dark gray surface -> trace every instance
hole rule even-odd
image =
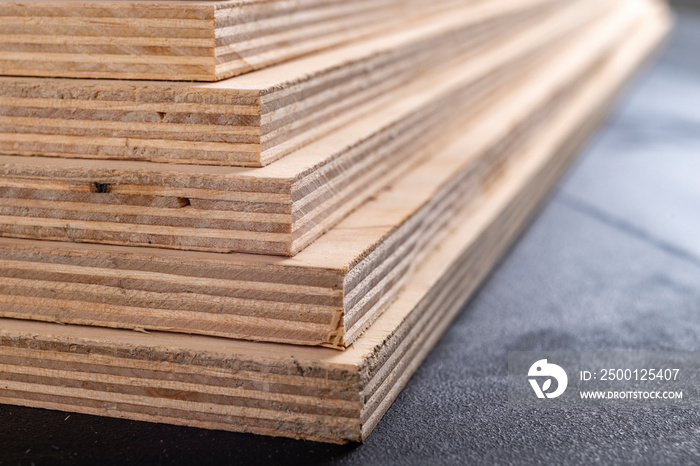
[[[700,0],[670,0],[670,4],[678,6],[680,7],[689,8],[700,9]]]
[[[620,405],[593,406],[584,412],[516,409],[507,404],[506,355],[509,350],[586,350],[621,349],[698,351],[700,339],[700,17],[685,12],[669,49],[653,69],[643,75],[533,223],[432,352],[364,445],[339,446],[174,427],[15,407],[0,407],[0,463],[215,463],[456,464],[569,464],[573,463],[700,464],[700,413],[696,410]]]

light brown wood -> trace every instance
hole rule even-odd
[[[459,128],[504,88],[509,79],[526,74],[549,56],[557,47],[600,16],[573,7],[468,60],[448,67],[445,71],[415,81],[399,93],[391,93],[382,109],[368,110],[365,116],[263,169],[202,167],[141,162],[55,159],[36,157],[0,156],[0,234],[5,236],[223,252],[234,251],[294,256],[368,198],[439,148],[446,134]],[[621,10],[611,21],[629,22],[632,12],[628,9]]]
[[[5,75],[121,79],[217,81],[391,29],[405,27],[407,22],[453,7],[484,0],[354,0],[350,2],[335,0],[245,0],[221,1],[17,0],[0,2],[0,71]]]
[[[516,161],[521,150],[546,131],[563,102],[592,76],[640,18],[636,7],[625,24],[616,15],[580,35],[518,85],[511,85],[502,98],[477,115],[456,141],[428,159],[337,225],[303,252],[291,259],[239,254],[229,255],[11,240],[0,240],[0,316],[137,329],[152,329],[341,348],[353,342],[390,304],[403,284],[410,280],[422,257],[438,244],[451,224],[469,216],[482,191],[486,190],[508,166]]]
[[[429,17],[407,28],[341,48],[313,55],[281,65],[216,83],[189,83],[1,77],[0,82],[0,153],[39,156],[258,167],[264,166],[325,135],[358,117],[369,114],[398,97],[391,91],[401,91],[406,84],[429,72],[438,74],[453,62],[460,63],[517,29],[552,15],[554,6],[566,3],[561,0],[497,0],[466,7],[435,17]],[[585,20],[584,10],[597,10],[580,1],[568,20],[573,24]],[[440,87],[440,81],[424,83],[430,87]]]
[[[0,319],[0,400],[4,403],[184,425],[335,442],[364,441],[456,313],[512,241],[600,117],[616,89],[667,29],[667,16],[648,16],[636,31],[627,35],[623,44],[552,121],[538,139],[486,193],[479,208],[450,231],[424,261],[388,310],[346,352],[283,345],[221,340],[217,338],[156,333],[152,334]]]

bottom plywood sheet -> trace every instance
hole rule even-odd
[[[435,250],[426,256],[387,311],[345,352],[281,344],[234,341],[213,337],[137,332],[5,319],[0,319],[0,402],[4,403],[191,426],[336,442],[364,441],[452,319],[510,245],[598,121],[614,93],[667,30],[666,18],[653,18],[642,24],[574,97],[547,124],[545,130],[491,186],[467,220],[454,227]]]

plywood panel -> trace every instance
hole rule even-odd
[[[454,7],[478,2],[474,0],[357,0],[350,2],[335,0],[134,1],[104,0],[85,1],[75,0],[21,0],[0,2],[0,70],[7,75],[122,79],[215,81],[244,73],[391,29],[404,28],[410,21]]]
[[[259,167],[264,166],[325,135],[329,132],[397,98],[390,93],[426,73],[443,70],[454,62],[462,63],[489,45],[500,42],[506,33],[542,18],[561,0],[498,0],[480,5],[463,7],[448,14],[427,18],[409,27],[349,46],[317,54],[281,65],[216,83],[184,83],[141,81],[43,79],[14,77],[0,77],[0,153],[36,156],[121,160],[140,160],[157,162]],[[424,84],[430,88],[440,87],[440,80]],[[592,8],[579,3],[579,15]],[[584,21],[574,15],[569,22]]]

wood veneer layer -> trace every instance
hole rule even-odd
[[[407,26],[412,20],[476,1],[452,0],[285,0],[182,1],[56,0],[17,0],[0,2],[0,70],[7,75],[90,78],[199,81],[215,81],[263,68],[307,54],[360,39],[370,35]]]

